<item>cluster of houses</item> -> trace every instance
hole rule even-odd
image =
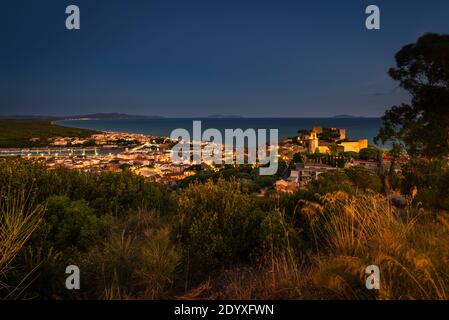
[[[66,147],[67,146],[84,146],[88,144],[99,146],[106,148],[111,147],[109,148],[117,147],[119,143],[122,144],[142,144],[150,142],[155,138],[141,134],[126,133],[118,132],[103,132],[98,134],[94,134],[89,137],[85,138],[73,137],[53,137],[48,139],[50,146]]]
[[[335,167],[324,164],[309,163],[309,164],[302,163],[296,165],[296,169],[291,170],[290,176],[286,179],[281,179],[276,182],[276,190],[284,192],[293,193],[310,182],[317,179],[319,175],[329,170],[335,170]]]
[[[343,152],[352,152],[359,153],[361,149],[368,148],[368,139],[350,140],[347,138],[345,129],[315,127],[310,130],[302,130],[298,137],[286,139],[280,144],[281,147],[279,151],[283,158],[288,158],[292,160],[293,153],[307,153],[312,154],[316,153],[325,154],[329,154]],[[329,165],[306,160],[304,163],[297,163],[288,178],[278,180],[275,186],[276,190],[284,192],[292,193],[305,186],[312,181],[317,180],[320,175],[330,170],[335,170],[337,167]],[[390,163],[388,156],[384,156],[381,160],[369,160],[353,159],[347,166],[362,166],[376,173],[382,173],[389,169]]]
[[[110,153],[76,154],[77,155],[63,154],[41,154],[34,158],[41,160],[48,168],[55,168],[61,166],[71,169],[75,169],[87,172],[116,171],[120,171],[126,167],[137,174],[158,182],[169,183],[173,183],[195,173],[189,170],[189,165],[180,165],[172,163],[169,150],[157,151],[152,150],[151,152],[142,151],[138,152],[132,151],[126,151],[114,154]]]
[[[63,166],[72,169],[76,169],[85,171],[94,172],[108,170],[112,171],[118,168],[118,166],[110,162],[106,157],[84,156],[58,157],[56,156],[52,156],[48,157],[41,157],[47,167],[52,168]]]
[[[321,174],[331,170],[336,170],[336,167],[325,164],[310,162],[300,163],[296,164],[296,168],[291,170],[290,176],[286,179],[281,179],[277,181],[275,186],[276,190],[284,192],[293,193],[305,186],[312,181],[317,180]],[[374,160],[362,160],[354,159],[352,163],[348,164],[350,166],[362,166],[377,174],[379,173],[386,172],[391,164],[387,156],[382,161]]]

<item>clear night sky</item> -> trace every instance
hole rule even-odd
[[[413,42],[425,32],[449,33],[449,0],[340,1],[224,0],[181,0],[177,1],[161,0],[69,0],[3,0],[0,7],[0,114],[68,115],[101,112],[119,112],[135,114],[189,117],[216,114],[234,114],[259,117],[290,117],[331,116],[339,114],[378,116],[391,105],[406,100],[406,96],[387,75],[387,71],[394,63],[394,55],[403,45]],[[381,9],[381,31],[368,31],[365,27],[365,7],[376,3]],[[81,12],[81,31],[65,30],[65,7],[70,4],[79,5]]]

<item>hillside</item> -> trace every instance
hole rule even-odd
[[[56,136],[81,137],[86,137],[97,132],[96,131],[62,126],[53,124],[52,120],[44,119],[0,119],[0,148],[15,148],[34,147],[45,146],[48,144],[47,139]],[[33,138],[39,138],[39,141],[33,142],[29,140]]]

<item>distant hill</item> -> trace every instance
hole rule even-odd
[[[32,115],[0,115],[0,119],[13,119],[22,120],[41,119],[56,119],[59,117],[50,116]]]
[[[350,118],[364,118],[361,116],[345,115],[337,115],[332,118],[343,118],[341,119]]]
[[[133,115],[121,113],[96,113],[92,114],[80,115],[65,117],[63,118],[70,119],[158,119],[163,118],[165,117],[159,116],[151,116],[137,115]]]
[[[209,118],[220,119],[239,118],[243,118],[242,116],[238,115],[225,115],[218,114],[214,115],[210,115],[205,118]]]
[[[34,118],[22,119],[0,119],[0,148],[17,148],[40,147],[48,146],[48,138],[57,136],[68,137],[87,137],[98,132],[98,131],[54,125],[53,120],[46,118],[48,119],[40,119]],[[35,141],[30,139],[35,139]]]
[[[154,119],[165,118],[161,116],[132,115],[121,113],[94,113],[92,114],[77,115],[63,116],[53,116],[31,115],[7,115],[1,116],[0,114],[0,119],[19,119],[23,120],[30,119]]]

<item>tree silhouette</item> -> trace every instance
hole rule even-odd
[[[411,156],[437,157],[449,155],[449,35],[428,33],[418,39],[417,43],[404,46],[395,56],[396,67],[389,70],[389,75],[394,79],[400,82],[400,86],[409,92],[411,96],[410,104],[403,103],[386,111],[382,119],[383,125],[375,139],[375,143],[391,141],[403,145]]]

